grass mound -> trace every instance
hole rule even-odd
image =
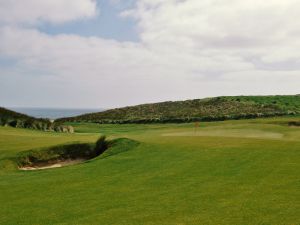
[[[136,141],[124,138],[108,141],[105,136],[101,136],[95,144],[89,143],[77,143],[62,145],[55,146],[47,148],[37,149],[23,152],[19,153],[16,159],[19,168],[30,167],[41,167],[61,162],[76,160],[88,160],[96,157],[102,154],[104,158],[105,157],[121,153],[137,146],[139,144]]]
[[[101,158],[109,157],[110,156],[119,154],[130,150],[135,148],[136,147],[140,144],[139,142],[131,139],[125,138],[121,138],[113,140],[109,143],[109,146],[106,151],[105,150],[101,156]]]

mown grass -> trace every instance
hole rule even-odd
[[[234,224],[249,225],[261,224],[268,225],[291,225],[300,224],[300,127],[289,127],[286,122],[291,118],[266,119],[202,123],[196,131],[193,124],[135,125],[118,125],[72,124],[79,133],[73,134],[57,134],[10,128],[0,128],[0,165],[7,163],[9,157],[25,150],[76,141],[85,142],[95,141],[101,132],[111,138],[128,137],[141,143],[132,145],[124,152],[120,153],[117,147],[109,157],[99,157],[86,163],[61,168],[38,171],[20,171],[2,166],[0,174],[0,224],[83,224],[150,225],[154,224],[169,225],[177,224],[196,225],[230,225]]]

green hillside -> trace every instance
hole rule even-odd
[[[36,118],[20,113],[1,107],[0,108],[0,126],[9,126],[19,128],[26,128],[40,130],[48,131],[67,132],[72,132],[72,128],[69,126],[64,126],[59,123],[53,123],[49,120],[48,119]]]
[[[251,118],[275,116],[286,115],[294,115],[300,113],[300,95],[293,95],[289,96],[246,96],[224,97],[220,97],[200,99],[181,101],[156,103],[113,109],[97,113],[85,114],[80,116],[60,119],[57,121],[64,122],[86,122],[109,123],[155,123],[178,122],[207,121],[216,121],[230,119],[236,119]]]
[[[0,107],[0,117],[1,121],[4,121],[6,119],[8,120],[12,118],[15,119],[29,119],[29,118],[33,119],[33,117],[28,116],[24,114],[13,111],[2,107]]]

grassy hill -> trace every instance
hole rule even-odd
[[[85,114],[77,117],[63,118],[56,121],[62,122],[86,122],[109,123],[154,123],[177,122],[208,121],[214,121],[230,119],[237,119],[250,118],[265,117],[283,115],[292,115],[300,113],[300,95],[293,95],[289,96],[248,96],[220,97],[210,98],[170,102],[165,102],[149,104],[113,109],[97,113]]]
[[[27,115],[13,111],[2,107],[0,107],[0,117],[1,121],[13,119],[32,119],[34,118]]]
[[[68,126],[62,126],[61,124],[57,123],[53,123],[47,119],[37,118],[36,118],[20,113],[1,107],[0,108],[0,126],[8,126],[20,128],[27,128],[41,130],[47,131],[68,132],[72,131],[72,128]]]
[[[5,125],[16,127],[17,126],[23,127],[32,126],[34,122],[35,123],[45,123],[49,122],[48,120],[44,119],[38,119],[27,115],[10,110],[2,107],[0,107],[0,125],[6,126]]]

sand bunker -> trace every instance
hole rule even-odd
[[[18,169],[23,170],[41,170],[46,169],[57,168],[66,166],[71,165],[78,164],[83,162],[87,160],[85,159],[78,159],[74,160],[70,160],[62,161],[54,163],[45,164],[45,163],[40,165],[30,166],[21,167]]]

